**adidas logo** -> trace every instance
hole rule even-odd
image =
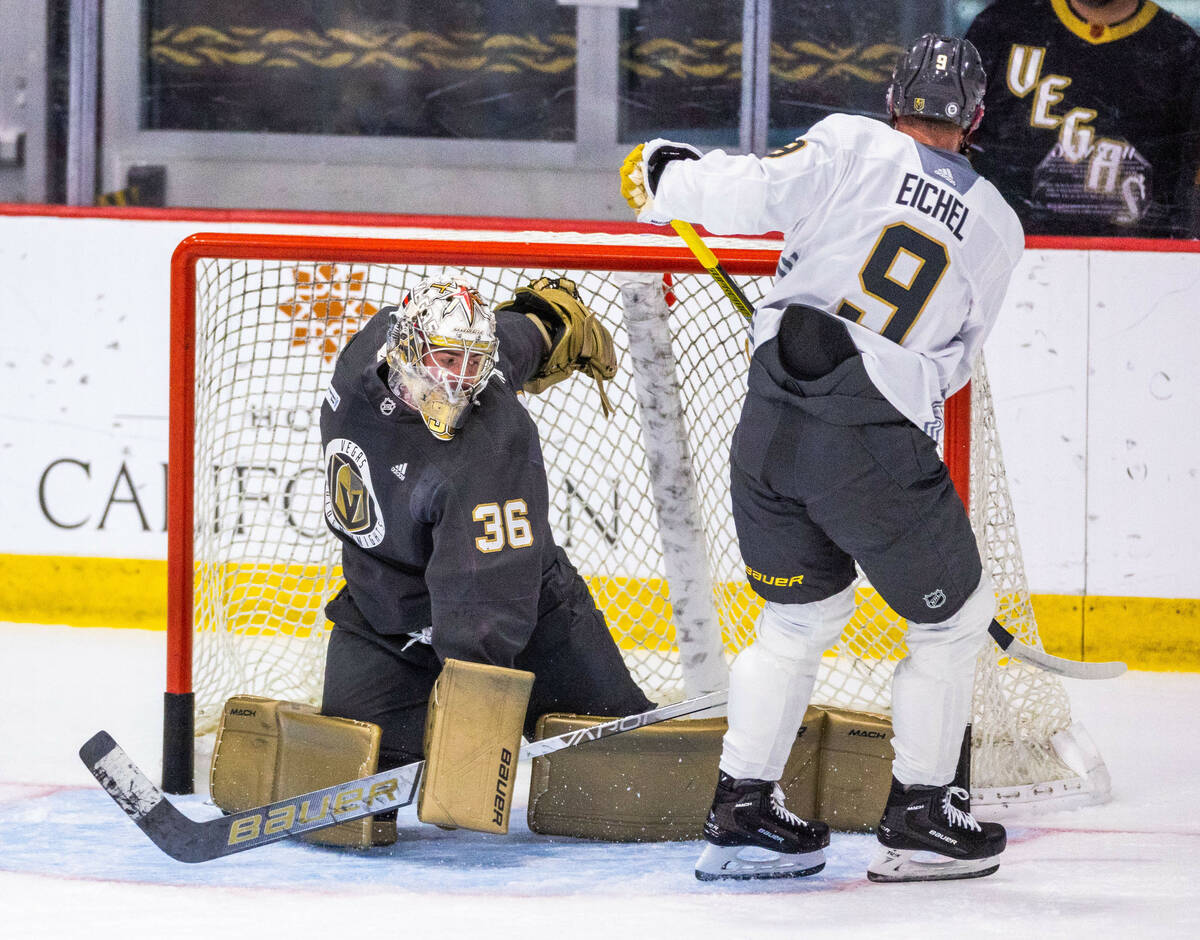
[[[390,469],[393,474],[401,481],[405,480],[408,463],[401,463],[392,466]]]
[[[956,185],[956,181],[950,168],[946,167],[941,167],[934,171],[935,174],[944,179],[952,185]]]

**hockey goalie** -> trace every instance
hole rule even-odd
[[[214,798],[227,810],[251,804],[266,791],[244,786],[245,779],[263,780],[276,798],[425,758],[429,759],[419,807],[421,819],[447,826],[506,832],[515,755],[523,733],[532,738],[537,718],[548,711],[620,716],[646,711],[652,705],[632,680],[585,583],[551,533],[547,482],[537,428],[518,397],[521,392],[536,394],[580,371],[595,379],[605,409],[604,383],[618,368],[610,335],[567,278],[539,278],[493,309],[466,278],[449,271],[414,283],[399,306],[383,309],[350,341],[339,357],[321,412],[326,522],[341,544],[345,586],[326,608],[331,630],[320,715],[285,706],[268,757],[236,744],[239,702],[228,704],[212,771]],[[367,845],[395,838],[385,819],[344,832],[324,831],[316,838]]]

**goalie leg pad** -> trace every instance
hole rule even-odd
[[[381,730],[376,724],[282,708],[279,713],[280,745],[275,800],[282,799],[374,774],[377,770]],[[389,814],[384,817],[367,816],[301,836],[304,840],[324,845],[358,848],[392,844],[396,841],[395,815]]]
[[[643,842],[699,839],[711,801],[726,723],[724,718],[673,720],[534,759],[528,808],[529,829],[536,833],[613,841]],[[802,816],[813,816],[817,785],[817,757],[824,715],[819,709],[809,709],[795,737],[780,779],[789,808]],[[576,715],[550,714],[540,717],[536,731],[538,739],[585,728],[609,719]]]
[[[425,750],[427,765],[418,804],[418,819],[447,828],[462,828],[493,833],[507,833],[523,725],[534,678],[531,672],[447,659],[431,693],[426,727]]]
[[[229,814],[373,774],[377,770],[380,730],[378,725],[319,715],[313,706],[241,694],[228,700],[223,710],[210,770],[210,791],[215,804]],[[390,844],[396,840],[395,820],[391,818],[366,817],[302,836],[306,840],[322,844],[359,848]]]
[[[818,817],[834,829],[857,832],[873,832],[890,791],[893,751],[890,741],[893,729],[886,716],[825,706],[826,717],[819,761]]]
[[[279,735],[278,712],[281,707],[316,712],[316,707],[251,695],[234,695],[225,702],[216,736],[210,771],[210,793],[214,803],[226,813],[235,813],[275,801]]]

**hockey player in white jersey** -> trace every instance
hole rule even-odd
[[[867,873],[875,881],[932,880],[983,876],[995,871],[1006,840],[1003,826],[974,820],[966,791],[952,785],[970,705],[976,657],[985,643],[996,602],[965,511],[937,451],[945,399],[967,382],[978,351],[992,326],[1024,243],[1020,222],[992,185],[973,171],[962,150],[980,120],[986,79],[976,49],[965,40],[926,35],[898,62],[886,96],[891,123],[837,113],[822,120],[800,139],[765,157],[708,152],[660,138],[635,148],[622,169],[622,191],[642,222],[693,221],[716,233],[785,234],[774,284],[755,311],[748,392],[731,447],[731,495],[740,548],[747,568],[767,576],[749,581],[765,601],[755,642],[738,656],[731,671],[729,715],[716,794],[704,831],[709,844],[696,866],[700,879],[808,875],[823,867],[829,828],[789,813],[777,783],[808,704],[822,652],[834,644],[852,613],[856,561],[889,604],[908,621],[908,654],[895,671],[892,699],[895,755],[891,792],[877,831],[879,850]]]

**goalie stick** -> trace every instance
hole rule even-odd
[[[100,731],[82,745],[79,754],[84,764],[113,800],[162,851],[178,861],[192,863],[208,861],[363,817],[410,805],[417,797],[425,763],[421,761],[208,821],[191,820],[172,804],[106,731]],[[519,757],[536,757],[722,705],[728,700],[726,691],[717,691],[641,713],[522,745]]]
[[[1065,677],[1087,679],[1106,679],[1122,675],[1127,669],[1125,663],[1118,661],[1089,663],[1058,657],[1025,644],[997,620],[993,619],[988,627],[988,633],[1002,650],[1011,657],[1043,670]],[[715,280],[740,314],[749,321],[753,315],[753,308],[745,294],[732,280],[712,251],[703,241],[690,223],[674,219],[671,224],[704,268]]]

